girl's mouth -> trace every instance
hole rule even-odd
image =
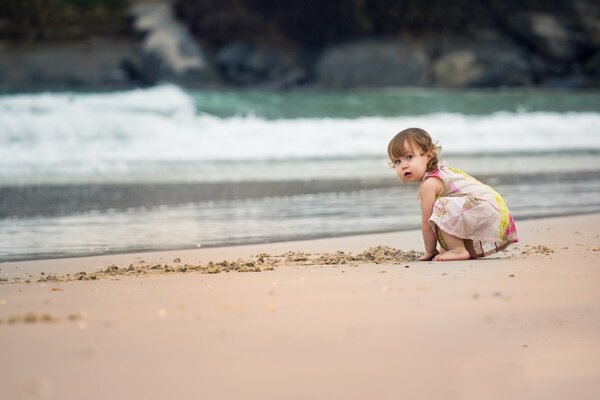
[[[404,177],[407,177],[411,175],[411,172],[405,172],[404,175]]]

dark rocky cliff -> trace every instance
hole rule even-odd
[[[0,88],[15,90],[48,86],[66,87],[131,86],[170,81],[196,87],[245,86],[269,88],[284,88],[308,85],[327,88],[391,86],[489,87],[504,86],[542,86],[579,88],[600,86],[600,3],[590,0],[496,0],[482,1],[402,0],[334,0],[323,2],[303,0],[179,0],[171,2],[157,2],[113,0],[3,0],[0,16]]]

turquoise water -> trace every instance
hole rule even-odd
[[[389,89],[387,90],[368,90],[348,92],[320,93],[305,91],[278,93],[255,91],[234,91],[228,92],[190,91],[198,110],[220,117],[254,115],[270,119],[289,118],[351,118],[371,116],[393,117],[439,113],[458,113],[466,115],[483,115],[502,111],[519,113],[530,112],[598,112],[600,108],[600,95],[597,91],[577,92],[525,90],[463,91],[412,89]]]
[[[527,90],[461,91],[401,89],[328,92],[193,91],[171,86],[110,93],[53,93],[0,96],[0,261],[149,250],[188,248],[411,229],[420,225],[415,186],[402,186],[387,165],[386,146],[391,137],[402,128],[417,126],[427,129],[442,146],[442,158],[499,189],[517,219],[600,211],[600,92],[531,91]]]

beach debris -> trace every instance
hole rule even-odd
[[[77,321],[82,319],[83,318],[82,314],[78,313],[72,313],[67,316],[67,319],[70,321]]]
[[[326,254],[319,257],[317,261],[319,265],[342,265],[346,264],[350,261],[355,261],[356,259],[350,255],[345,254],[343,251],[338,251],[334,254]]]
[[[46,275],[43,273],[41,273],[41,277],[36,281],[41,283],[46,282],[59,282],[60,280],[60,278],[56,275],[50,274]]]
[[[23,323],[26,324],[30,324],[44,322],[55,322],[59,319],[47,313],[41,313],[29,312],[24,314],[19,315],[15,315],[8,317],[7,322],[10,325]]]
[[[286,265],[343,265],[350,264],[355,267],[359,263],[390,264],[398,265],[408,261],[415,261],[420,254],[415,251],[404,252],[387,246],[376,246],[362,252],[357,255],[353,255],[339,250],[334,253],[321,254],[315,258],[309,253],[301,253],[289,252],[285,254]]]
[[[70,314],[63,318],[47,313],[28,312],[23,314],[13,315],[9,317],[5,320],[0,320],[0,325],[7,324],[7,325],[24,324],[50,323],[54,323],[62,321],[70,321],[74,322],[79,321],[84,317],[81,313],[74,313]]]
[[[422,254],[413,250],[406,252],[387,246],[375,246],[377,247],[372,247],[358,255],[356,261],[371,262],[378,264],[401,264],[410,261],[414,261]]]
[[[520,253],[523,255],[538,254],[549,255],[555,252],[554,251],[554,250],[546,246],[542,245],[539,245],[535,246],[524,246],[528,248]]]
[[[42,272],[38,278],[31,276],[27,279],[14,278],[3,282],[12,283],[28,283],[32,282],[47,283],[55,283],[71,281],[91,281],[103,279],[111,279],[116,280],[124,276],[140,276],[181,273],[193,273],[210,274],[236,272],[258,272],[269,271],[281,266],[334,266],[343,265],[357,268],[361,264],[373,264],[404,265],[404,269],[410,267],[404,263],[417,260],[422,253],[415,251],[403,251],[387,246],[375,246],[355,255],[341,251],[313,254],[305,252],[295,252],[291,251],[278,255],[272,255],[265,253],[260,253],[245,259],[238,259],[234,261],[210,261],[206,264],[181,264],[179,257],[173,260],[174,265],[163,263],[153,263],[142,260],[122,266],[112,264],[92,272],[82,271],[71,274],[60,275]],[[51,291],[63,291],[64,289],[53,287]]]
[[[58,291],[62,291],[60,292],[64,291],[64,289],[55,287],[56,288],[51,288],[51,291],[57,292]]]
[[[286,263],[294,263],[305,262],[309,260],[311,255],[310,253],[296,252],[288,252],[284,254],[284,255]]]

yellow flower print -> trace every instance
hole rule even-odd
[[[441,217],[447,214],[445,207],[448,203],[448,199],[442,199],[444,198],[437,200],[434,205],[433,211],[436,216]]]
[[[463,205],[463,210],[467,210],[472,208],[476,206],[479,202],[479,200],[474,197],[470,196],[467,196]]]
[[[480,182],[477,179],[468,174],[461,170],[455,168],[449,167],[448,168],[449,170],[457,174],[462,175],[465,179],[476,182]]]

